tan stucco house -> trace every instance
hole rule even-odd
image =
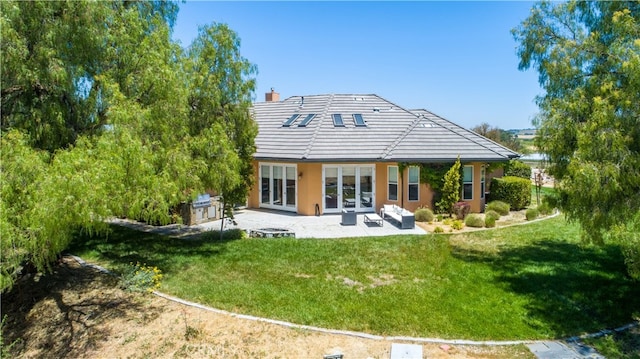
[[[461,199],[469,203],[473,212],[480,212],[484,208],[485,190],[485,165],[492,162],[505,162],[520,155],[486,138],[424,110],[407,110],[376,95],[333,94],[290,97],[280,102],[278,93],[266,93],[266,101],[254,104],[252,112],[259,129],[256,139],[255,168],[256,184],[250,192],[247,205],[251,208],[266,208],[294,212],[304,216],[339,212],[343,209],[351,209],[357,212],[375,212],[385,204],[395,204],[412,211],[422,206],[431,207],[433,194],[429,184],[420,183],[420,166],[408,166],[401,175],[398,164],[453,163],[459,155],[463,166],[464,177]]]

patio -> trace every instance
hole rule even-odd
[[[225,229],[238,228],[245,230],[264,228],[283,228],[294,232],[296,238],[330,238],[384,236],[402,234],[426,234],[426,232],[417,225],[412,229],[401,229],[388,221],[384,221],[384,225],[380,226],[374,223],[364,223],[364,213],[358,213],[356,225],[341,225],[341,214],[327,214],[320,216],[304,216],[281,211],[259,209],[242,209],[235,212],[235,221],[237,225],[225,225]],[[220,230],[221,220],[191,226],[207,230]]]

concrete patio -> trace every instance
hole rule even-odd
[[[358,213],[356,225],[341,225],[341,214],[328,214],[320,216],[303,216],[292,213],[280,211],[248,209],[242,209],[235,212],[235,219],[236,225],[225,225],[225,229],[236,228],[247,230],[265,228],[280,228],[287,229],[295,233],[296,238],[330,238],[383,236],[403,234],[427,234],[424,230],[417,225],[412,229],[401,229],[395,224],[385,220],[382,227],[372,223],[364,223],[364,213]],[[204,230],[219,230],[221,226],[221,220],[191,226]]]

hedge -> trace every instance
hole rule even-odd
[[[502,201],[507,203],[510,205],[511,209],[518,210],[525,208],[531,203],[531,180],[512,176],[506,176],[501,178],[493,178],[491,184],[491,191],[492,199]]]
[[[510,211],[510,206],[507,202],[499,201],[495,200],[490,202],[486,205],[485,209],[488,213],[490,211],[494,211],[496,212],[500,215],[505,215],[503,216],[509,215]]]
[[[519,160],[510,160],[508,164],[506,165],[504,175],[507,176],[513,176],[527,179],[531,179],[531,167],[523,162]]]

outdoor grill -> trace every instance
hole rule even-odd
[[[210,195],[208,194],[200,194],[202,195],[198,195],[197,199],[192,202],[192,207],[195,208],[202,208],[211,206],[211,202]]]

